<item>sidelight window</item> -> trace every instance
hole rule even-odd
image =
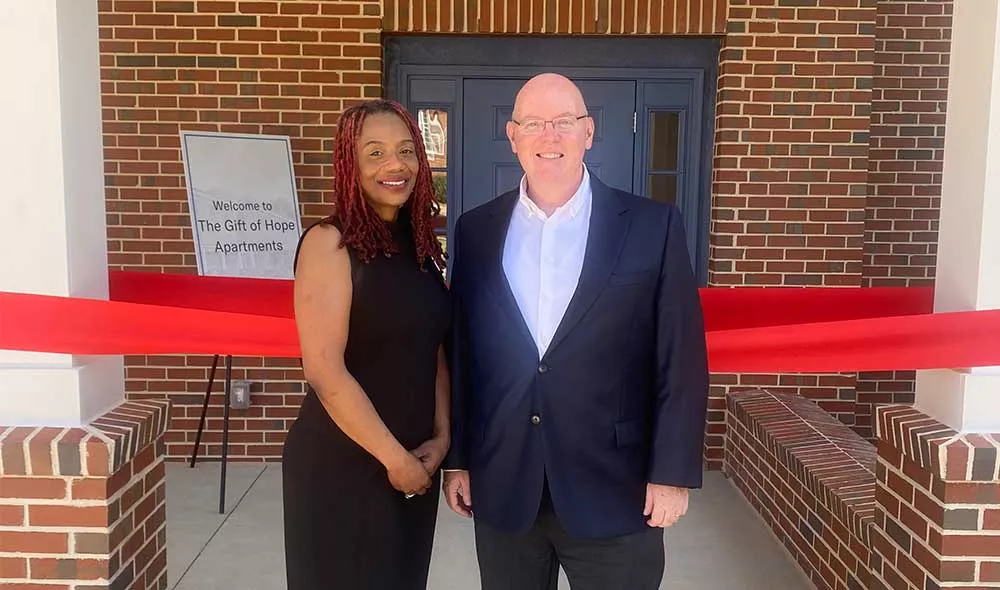
[[[678,186],[680,178],[684,173],[682,160],[679,156],[681,135],[681,117],[678,111],[653,111],[649,113],[648,131],[648,154],[646,188],[646,195],[655,200],[666,203],[677,204]]]
[[[440,215],[435,221],[435,232],[443,247],[447,252],[448,178],[448,154],[449,140],[448,110],[443,108],[432,108],[417,108],[417,117],[432,173],[432,182],[435,198],[440,207]]]

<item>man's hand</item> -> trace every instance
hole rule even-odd
[[[411,452],[418,458],[429,475],[433,475],[438,469],[449,449],[449,442],[448,437],[442,436],[438,436],[425,442]]]
[[[648,483],[647,488],[644,515],[650,517],[647,522],[650,527],[661,527],[665,528],[674,525],[688,510],[688,489],[666,485]]]
[[[458,514],[465,517],[471,517],[472,498],[471,497],[469,472],[464,470],[458,470],[454,471],[445,471],[443,486],[447,503],[452,510]]]

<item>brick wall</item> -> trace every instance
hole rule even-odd
[[[0,428],[0,587],[64,590],[111,587],[120,590],[166,589],[165,485],[163,433],[167,422],[166,402],[127,402],[84,428]]]
[[[709,283],[722,286],[857,286],[861,285],[872,90],[876,12],[874,0],[843,0],[835,2],[774,0],[766,1],[731,0],[725,41],[721,55],[716,130]],[[712,467],[720,463],[725,432],[725,396],[728,391],[759,387],[802,394],[815,400],[847,424],[853,424],[856,400],[854,375],[713,375],[706,454]]]
[[[730,419],[724,470],[819,589],[936,590],[943,588],[983,589],[1000,586],[1000,434],[960,434],[910,406],[890,405],[876,409],[878,449],[801,396],[785,396],[765,391],[736,392],[727,398]]]
[[[737,487],[808,576],[819,589],[871,589],[869,534],[875,511],[875,449],[845,425],[803,397],[756,390],[731,394],[727,399],[730,417],[724,468]]]
[[[777,285],[860,286],[867,178],[875,15],[875,3],[871,0],[831,2],[774,0],[770,2],[731,1],[728,29],[721,58],[717,123],[710,282],[716,285]]]
[[[875,69],[871,123],[868,184],[862,286],[924,286],[933,284],[937,238],[937,223],[941,192],[944,132],[950,52],[952,0],[880,0],[877,6]],[[873,438],[872,404],[912,403],[915,389],[915,374],[911,371],[859,374],[857,388],[856,430],[865,437]]]
[[[727,0],[653,0],[648,3],[629,0],[439,0],[384,0],[384,31],[389,32],[420,32],[525,34],[530,33],[553,34],[720,34],[725,31]]]
[[[878,462],[876,495],[878,502],[872,534],[873,569],[879,581],[873,588],[890,588],[894,590],[919,590],[945,588],[995,588],[1000,586],[1000,481],[998,455],[1000,435],[960,434],[909,406],[887,406],[877,409]]]

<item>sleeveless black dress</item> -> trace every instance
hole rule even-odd
[[[440,491],[440,472],[434,476],[432,488],[425,494],[407,499],[390,485],[384,466],[339,429],[310,386],[297,418],[288,432],[283,454],[283,505],[287,590],[426,590]],[[345,358],[347,368],[369,397],[384,423],[405,448],[412,450],[433,436],[437,354],[450,325],[450,306],[447,289],[433,262],[428,261],[421,270],[416,260],[413,234],[404,212],[390,227],[400,253],[388,258],[380,254],[364,265],[351,252],[353,293]]]

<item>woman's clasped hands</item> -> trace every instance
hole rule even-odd
[[[446,436],[435,436],[410,452],[401,454],[397,460],[386,466],[390,484],[397,490],[405,494],[407,498],[417,495],[422,495],[428,491],[433,484],[432,477],[440,467],[449,448],[449,443]]]

